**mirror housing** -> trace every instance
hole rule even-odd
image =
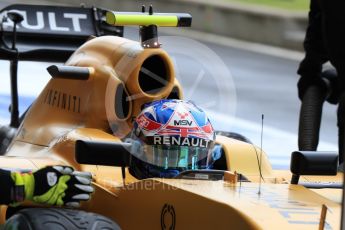
[[[338,152],[330,152],[322,151],[324,152],[310,151],[296,151],[292,153],[291,157],[290,170],[293,174],[291,182],[293,184],[298,184],[298,180],[300,175],[337,175],[338,159]]]
[[[130,153],[129,150],[131,146],[131,143],[113,142],[97,141],[77,140],[75,146],[75,157],[77,162],[81,164],[99,165],[108,166],[124,167],[129,166]]]

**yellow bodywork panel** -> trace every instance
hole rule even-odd
[[[257,177],[260,173],[259,166],[260,168],[260,154],[262,154],[261,161],[262,159],[261,166],[261,174],[265,177],[273,177],[273,173],[272,168],[267,157],[266,153],[262,151],[254,145],[250,144],[244,142],[218,135],[216,141],[217,143],[221,144],[226,155],[228,170],[235,171],[244,175]]]
[[[276,185],[262,184],[259,196],[259,185],[255,183],[238,183],[234,185],[219,181],[176,180],[172,179],[159,179],[155,180],[145,180],[128,184],[124,187],[118,188],[118,192],[112,193],[103,187],[98,187],[94,198],[83,207],[87,210],[94,211],[113,218],[125,229],[161,229],[162,219],[170,225],[173,217],[176,229],[188,229],[192,228],[203,229],[318,229],[322,204],[326,205],[328,209],[326,221],[328,227],[332,229],[339,229],[340,211],[339,205],[301,186],[295,185]],[[170,209],[169,215],[162,217],[162,212],[167,205]]]

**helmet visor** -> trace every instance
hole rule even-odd
[[[211,146],[211,142],[209,147],[191,146],[169,145],[152,145],[146,144],[142,141],[138,139],[131,140],[132,143],[131,154],[135,157],[149,164],[165,169],[174,169],[191,170],[204,169],[208,168],[208,166],[213,164],[214,160],[212,155]]]

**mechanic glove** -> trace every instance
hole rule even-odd
[[[90,199],[90,195],[94,190],[91,184],[92,177],[91,173],[74,171],[73,168],[64,166],[53,166],[49,167],[46,167],[32,173],[24,173],[12,172],[12,178],[15,183],[16,188],[14,194],[15,199],[12,200],[19,202],[25,199],[38,203],[49,205],[79,207],[81,201],[86,201]]]

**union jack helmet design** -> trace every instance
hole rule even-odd
[[[176,136],[184,138],[198,138],[210,141],[215,141],[215,132],[208,118],[203,110],[196,106],[193,102],[180,100],[161,100],[152,103],[146,106],[136,119],[134,126],[139,135],[140,130],[145,137],[162,136]]]
[[[132,175],[140,179],[155,177],[173,177],[186,170],[194,170],[207,169],[212,167],[214,161],[218,159],[219,155],[214,154],[215,132],[205,112],[190,101],[174,100],[160,100],[147,105],[138,116],[135,121],[131,137],[126,141],[131,142],[131,158],[129,170]]]

